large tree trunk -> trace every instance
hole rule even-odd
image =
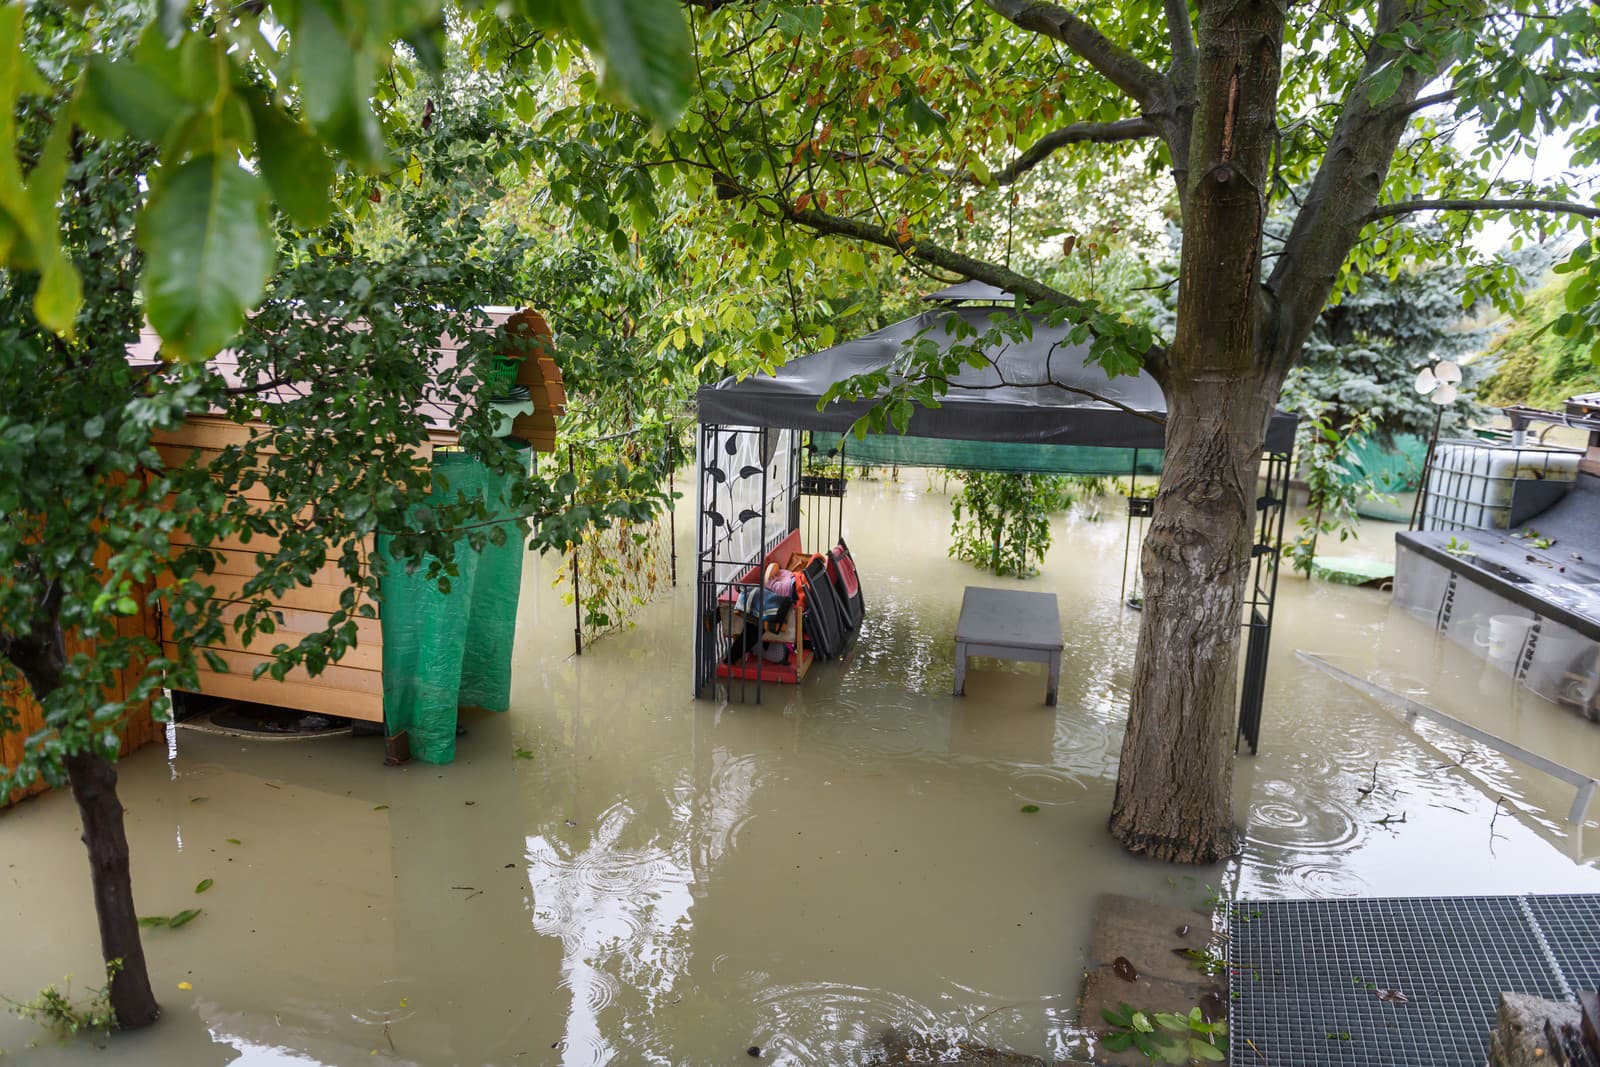
[[[1162,482],[1142,559],[1145,601],[1130,710],[1110,828],[1128,849],[1162,859],[1195,863],[1215,862],[1237,849],[1231,804],[1231,753],[1242,604],[1249,564],[1249,538],[1262,444],[1282,377],[1269,359],[1274,333],[1261,285],[1261,257],[1281,60],[1283,8],[1263,0],[1200,0],[1195,103],[1186,159],[1173,161],[1182,193],[1183,235],[1175,337],[1158,372],[1169,408]]]
[[[117,773],[111,761],[88,752],[67,757],[68,773],[83,825],[82,839],[88,851],[103,956],[110,970],[110,1002],[121,1029],[137,1029],[155,1022],[161,1011],[151,988],[132,894],[129,852],[123,817],[124,810],[116,793]]]
[[[111,761],[91,752],[82,752],[66,757],[66,768],[83,827],[82,839],[89,853],[91,879],[104,959],[110,972],[109,999],[120,1029],[137,1029],[153,1023],[161,1014],[149,981],[132,893],[129,854],[122,807],[116,793],[117,774]],[[4,651],[28,681],[33,697],[43,706],[62,685],[66,666],[64,642],[58,620],[59,596],[51,595],[42,605],[30,633],[11,640]]]
[[[1259,384],[1248,379],[1168,387],[1167,449],[1155,513],[1143,551],[1144,603],[1130,709],[1110,827],[1129,850],[1173,862],[1210,863],[1237,850],[1231,802],[1237,667],[1243,599],[1249,569],[1252,520],[1266,411]]]

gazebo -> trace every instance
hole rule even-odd
[[[790,361],[774,373],[724,381],[699,389],[698,485],[694,693],[704,697],[723,679],[731,694],[760,696],[762,684],[799,681],[810,661],[799,647],[793,665],[768,663],[762,655],[745,656],[739,607],[759,596],[766,566],[804,553],[827,553],[842,534],[844,455],[876,464],[1028,472],[1111,474],[1158,473],[1164,442],[1165,400],[1157,382],[1146,373],[1113,377],[1090,358],[1089,346],[1071,339],[1073,326],[1014,309],[1011,294],[970,281],[930,295],[928,309],[878,331]],[[1257,745],[1296,418],[1276,411],[1268,426],[1244,627],[1248,630],[1238,730],[1253,753]],[[833,384],[875,371],[901,381],[913,345],[943,353],[981,351],[981,360],[960,363],[937,407],[915,406],[902,432],[878,432],[858,439],[849,433],[874,405],[874,399],[822,401]],[[1151,502],[1129,498],[1130,514]],[[818,501],[802,514],[802,497]]]

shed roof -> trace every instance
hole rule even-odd
[[[521,359],[515,384],[528,387],[534,411],[517,417],[511,433],[533,444],[543,452],[554,448],[555,417],[564,412],[565,396],[561,373],[554,362],[552,334],[543,317],[535,312],[507,307],[482,307],[493,331],[520,330],[535,339],[530,351],[507,344],[504,355]],[[434,378],[418,400],[418,409],[433,436],[453,435],[462,410],[473,398],[441,386]],[[129,361],[137,365],[153,365],[161,363],[161,337],[148,324],[127,351]],[[225,348],[206,362],[233,388],[247,384],[238,351]],[[454,367],[464,342],[445,333],[432,350],[435,376]],[[292,382],[275,384],[256,395],[264,403],[281,403],[311,395],[312,383]],[[359,330],[363,324],[356,321],[349,328]],[[259,375],[253,385],[265,382]]]

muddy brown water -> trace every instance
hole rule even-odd
[[[1600,773],[1600,727],[1512,688],[1504,676],[1390,608],[1385,593],[1284,578],[1260,755],[1237,761],[1237,807],[1247,846],[1237,863],[1199,870],[1161,866],[1124,855],[1105,834],[1138,616],[1119,603],[1124,525],[1115,500],[1092,522],[1081,509],[1059,520],[1043,576],[1019,584],[1059,594],[1067,641],[1059,707],[1046,709],[1038,668],[975,661],[965,698],[950,697],[955,623],[964,584],[1008,584],[947,558],[949,501],[924,474],[898,482],[853,482],[845,520],[869,601],[865,629],[846,662],[823,666],[797,690],[768,686],[760,706],[693,701],[688,694],[691,591],[686,583],[640,613],[638,626],[570,657],[571,612],[535,565],[525,581],[513,711],[470,715],[454,766],[383,768],[377,740],[244,741],[177,730],[172,747],[141,750],[121,767],[140,913],[205,909],[189,926],[146,934],[151,973],[167,1015],[154,1029],[110,1043],[59,1042],[11,1015],[0,1016],[5,1062],[160,1064],[702,1064],[746,1062],[752,1045],[767,1063],[868,1063],[891,1026],[1056,1057],[1082,1050],[1074,1007],[1094,897],[1111,890],[1193,907],[1217,893],[1262,896],[1600,891],[1600,828],[1565,823],[1572,789],[1431,726],[1415,727],[1294,658],[1311,650],[1590,773]],[[71,973],[77,987],[98,984],[92,907],[71,799],[51,794],[0,817],[0,993],[19,1000]],[[1392,554],[1391,527],[1371,523],[1346,553]]]

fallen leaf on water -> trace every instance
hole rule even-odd
[[[192,804],[201,803],[207,801],[209,797],[202,795],[196,795],[198,796],[191,797],[189,802]]]
[[[389,805],[385,804],[376,805],[373,809],[375,811],[379,811],[388,810]]]
[[[230,837],[225,839],[227,843],[235,845],[239,845],[243,843],[239,839]]]
[[[1038,805],[1032,804],[1028,804],[1021,807],[1021,812],[1026,813],[1037,813],[1040,809]]]
[[[196,894],[204,893],[214,885],[214,879],[207,877],[197,884],[194,890]]]
[[[171,917],[167,925],[172,928],[180,927],[191,921],[202,913],[202,909],[187,909]]]
[[[177,984],[177,989],[187,991],[194,989],[191,983],[187,981],[182,981]]]
[[[1125,957],[1119,956],[1113,961],[1113,972],[1124,981],[1133,982],[1138,978],[1138,972],[1132,963]]]

